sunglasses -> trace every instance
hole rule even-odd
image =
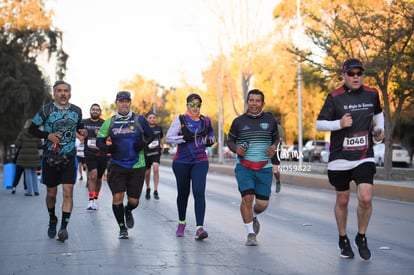
[[[200,108],[201,107],[201,103],[195,103],[191,102],[186,104],[188,105],[186,106],[193,108]]]
[[[354,72],[349,71],[345,73],[350,77],[354,77],[355,75],[359,76],[362,76],[363,74],[363,72],[362,71]]]

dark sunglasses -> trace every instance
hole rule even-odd
[[[201,103],[197,103],[189,102],[191,103],[187,103],[187,107],[188,106],[192,108],[200,108],[201,107]]]
[[[354,72],[349,71],[345,73],[350,77],[354,77],[355,75],[359,76],[362,76],[363,74],[363,72],[362,71]]]

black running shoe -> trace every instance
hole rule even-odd
[[[48,233],[49,238],[55,238],[55,237],[57,233],[56,226],[57,228],[58,219],[54,220],[50,220],[49,222],[49,225],[47,235]]]
[[[146,192],[145,198],[148,200],[151,198],[150,193],[151,193],[151,189],[149,187],[148,189],[147,187]]]
[[[117,238],[122,239],[129,239],[128,232],[129,231],[125,228],[121,228],[123,229],[120,229],[119,237]]]
[[[348,238],[347,237],[343,239],[341,237],[339,240],[339,247],[341,252],[340,257],[345,258],[354,258],[354,254],[353,252]]]
[[[130,211],[126,209],[125,210],[125,215],[126,223],[127,227],[131,229],[132,228],[134,227],[134,219],[131,211]]]
[[[275,192],[278,193],[281,191],[281,182],[280,181],[276,181],[276,187]]]
[[[64,242],[68,239],[68,233],[66,229],[60,229],[58,233],[58,236],[57,241]]]
[[[365,260],[369,260],[371,257],[371,252],[369,248],[368,249],[367,241],[366,237],[362,237],[358,235],[355,238],[355,246],[357,247],[361,258]]]
[[[154,195],[154,199],[157,200],[159,200],[159,195],[157,190],[155,190],[153,194]]]

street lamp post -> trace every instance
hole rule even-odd
[[[222,90],[222,75],[221,70],[222,72],[221,63],[222,57],[221,55],[219,56],[217,81],[218,101],[218,136],[217,134],[218,140],[218,151],[219,163],[223,163],[224,161],[223,152],[224,130],[223,132],[224,111],[223,107]]]
[[[174,87],[170,87],[170,90],[173,95],[174,95],[175,99],[175,110],[174,117],[177,117],[178,113],[178,95],[176,93],[176,88]]]
[[[157,96],[159,92],[159,89],[162,89],[164,92],[164,86],[160,85],[161,84],[156,83],[154,92],[153,97],[153,101],[152,99],[153,105],[153,112],[156,113],[156,102]]]
[[[301,81],[302,83],[301,68],[301,64],[300,57],[298,57],[298,84],[297,82],[298,88],[298,152],[302,152],[303,150],[302,126],[302,88]],[[300,0],[297,0],[297,27],[296,31],[297,41],[297,47],[300,47],[302,24],[300,10]],[[299,159],[299,166],[301,166],[303,160],[300,156]]]

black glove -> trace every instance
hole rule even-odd
[[[141,150],[145,148],[147,144],[143,141],[141,140],[134,143],[134,148],[135,152],[139,153]]]
[[[207,137],[206,139],[205,146],[207,147],[211,147],[214,143],[213,138],[211,138]]]

